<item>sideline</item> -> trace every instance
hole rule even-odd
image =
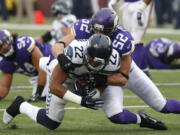
[[[27,24],[0,24],[0,29],[4,29],[13,30],[13,29],[18,30],[49,30],[51,29],[51,25],[44,25],[46,24],[41,25]],[[180,30],[177,30],[165,28],[148,28],[147,30],[147,34],[156,34],[171,35],[180,35]]]

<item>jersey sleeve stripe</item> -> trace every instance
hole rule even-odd
[[[135,49],[135,47],[133,43],[132,45],[132,49],[131,50],[127,52],[122,54],[122,56],[126,56],[127,55],[132,54]]]
[[[28,52],[31,53],[35,46],[35,44],[31,44],[28,49]]]
[[[75,33],[74,28],[71,28],[71,33],[73,36],[74,38],[76,34]]]

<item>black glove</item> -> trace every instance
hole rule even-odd
[[[70,71],[74,70],[74,68],[71,61],[63,54],[59,54],[57,57],[58,62],[61,67],[65,73],[69,73]]]
[[[88,87],[87,86],[83,86],[83,88],[81,88],[80,83],[79,85],[78,81],[76,81],[73,83],[74,93],[80,96],[86,96],[88,93]]]
[[[81,105],[87,108],[94,109],[95,110],[99,110],[97,109],[102,108],[102,106],[104,103],[101,99],[97,98],[92,99],[94,98],[93,97],[96,93],[96,91],[92,92],[90,92],[92,93],[86,96],[83,96],[82,98]]]
[[[91,74],[88,81],[87,82],[88,84],[93,86],[94,87],[100,87],[106,85],[107,81],[107,75],[95,74]]]

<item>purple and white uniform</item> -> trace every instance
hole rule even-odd
[[[123,92],[123,88],[127,88],[137,95],[146,103],[153,108],[158,111],[162,110],[166,103],[166,101],[155,85],[136,65],[132,59],[131,66],[131,71],[130,71],[128,83],[123,87],[119,86],[111,86],[109,85],[105,90],[104,94],[102,95],[104,102],[104,104],[103,109],[107,117],[109,118],[119,113],[123,112],[123,96],[124,96]],[[127,31],[123,29],[118,25],[115,30],[113,34],[110,37],[112,41],[113,45],[113,48],[119,53],[120,57],[123,56],[127,55],[132,53],[134,49],[133,39],[130,33]],[[90,30],[90,19],[81,19],[83,20],[78,20],[74,25],[72,31],[75,37],[75,39],[88,39],[91,35],[92,34]]]
[[[24,75],[31,76],[31,77],[29,80],[29,81],[33,86],[32,96],[33,95],[35,95],[37,88],[37,77],[38,73],[34,66],[32,62],[32,54],[36,45],[40,50],[42,52],[43,56],[50,56],[51,61],[54,57],[51,51],[51,45],[46,43],[45,44],[41,44],[34,40],[32,37],[28,36],[21,36],[14,41],[13,46],[13,47],[15,51],[15,57],[11,60],[9,60],[5,58],[0,56],[0,70],[2,70],[2,72],[14,74],[12,73],[19,73]],[[48,83],[46,83],[43,92],[41,96],[43,97],[46,95],[47,91]]]
[[[166,56],[167,56],[167,52],[170,46],[171,44],[172,46],[173,41],[170,40],[165,38],[158,38],[160,39],[155,39],[153,40],[145,46],[145,50],[144,51],[146,55],[145,57],[147,62],[148,66],[153,69],[170,69],[170,67],[171,67],[169,63],[166,63],[163,61]]]
[[[50,56],[52,60],[53,56],[51,50],[51,46],[46,44],[42,45],[35,41],[32,37],[26,36],[22,36],[18,38],[17,38],[13,44],[13,46],[15,50],[16,55],[14,59],[13,57],[13,60],[9,60],[3,57],[0,58],[0,70],[1,70],[6,73],[15,73],[15,72],[23,74],[29,76],[35,76],[38,74],[33,64],[32,63],[32,59],[31,57],[35,47],[35,45],[38,47],[45,57],[46,56]]]
[[[113,44],[113,48],[119,52],[120,56],[128,55],[129,54],[133,52],[134,48],[133,39],[130,33],[126,30],[122,28],[118,25],[116,28],[115,32],[110,36],[110,38]],[[80,20],[79,20],[75,23],[73,28],[72,29],[73,34],[77,40],[80,39],[89,39],[89,37],[93,34],[90,31],[90,19],[82,19]]]

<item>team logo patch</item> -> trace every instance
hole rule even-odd
[[[68,46],[66,53],[65,52],[66,56],[67,56],[72,59],[73,55],[73,48],[70,46]]]

